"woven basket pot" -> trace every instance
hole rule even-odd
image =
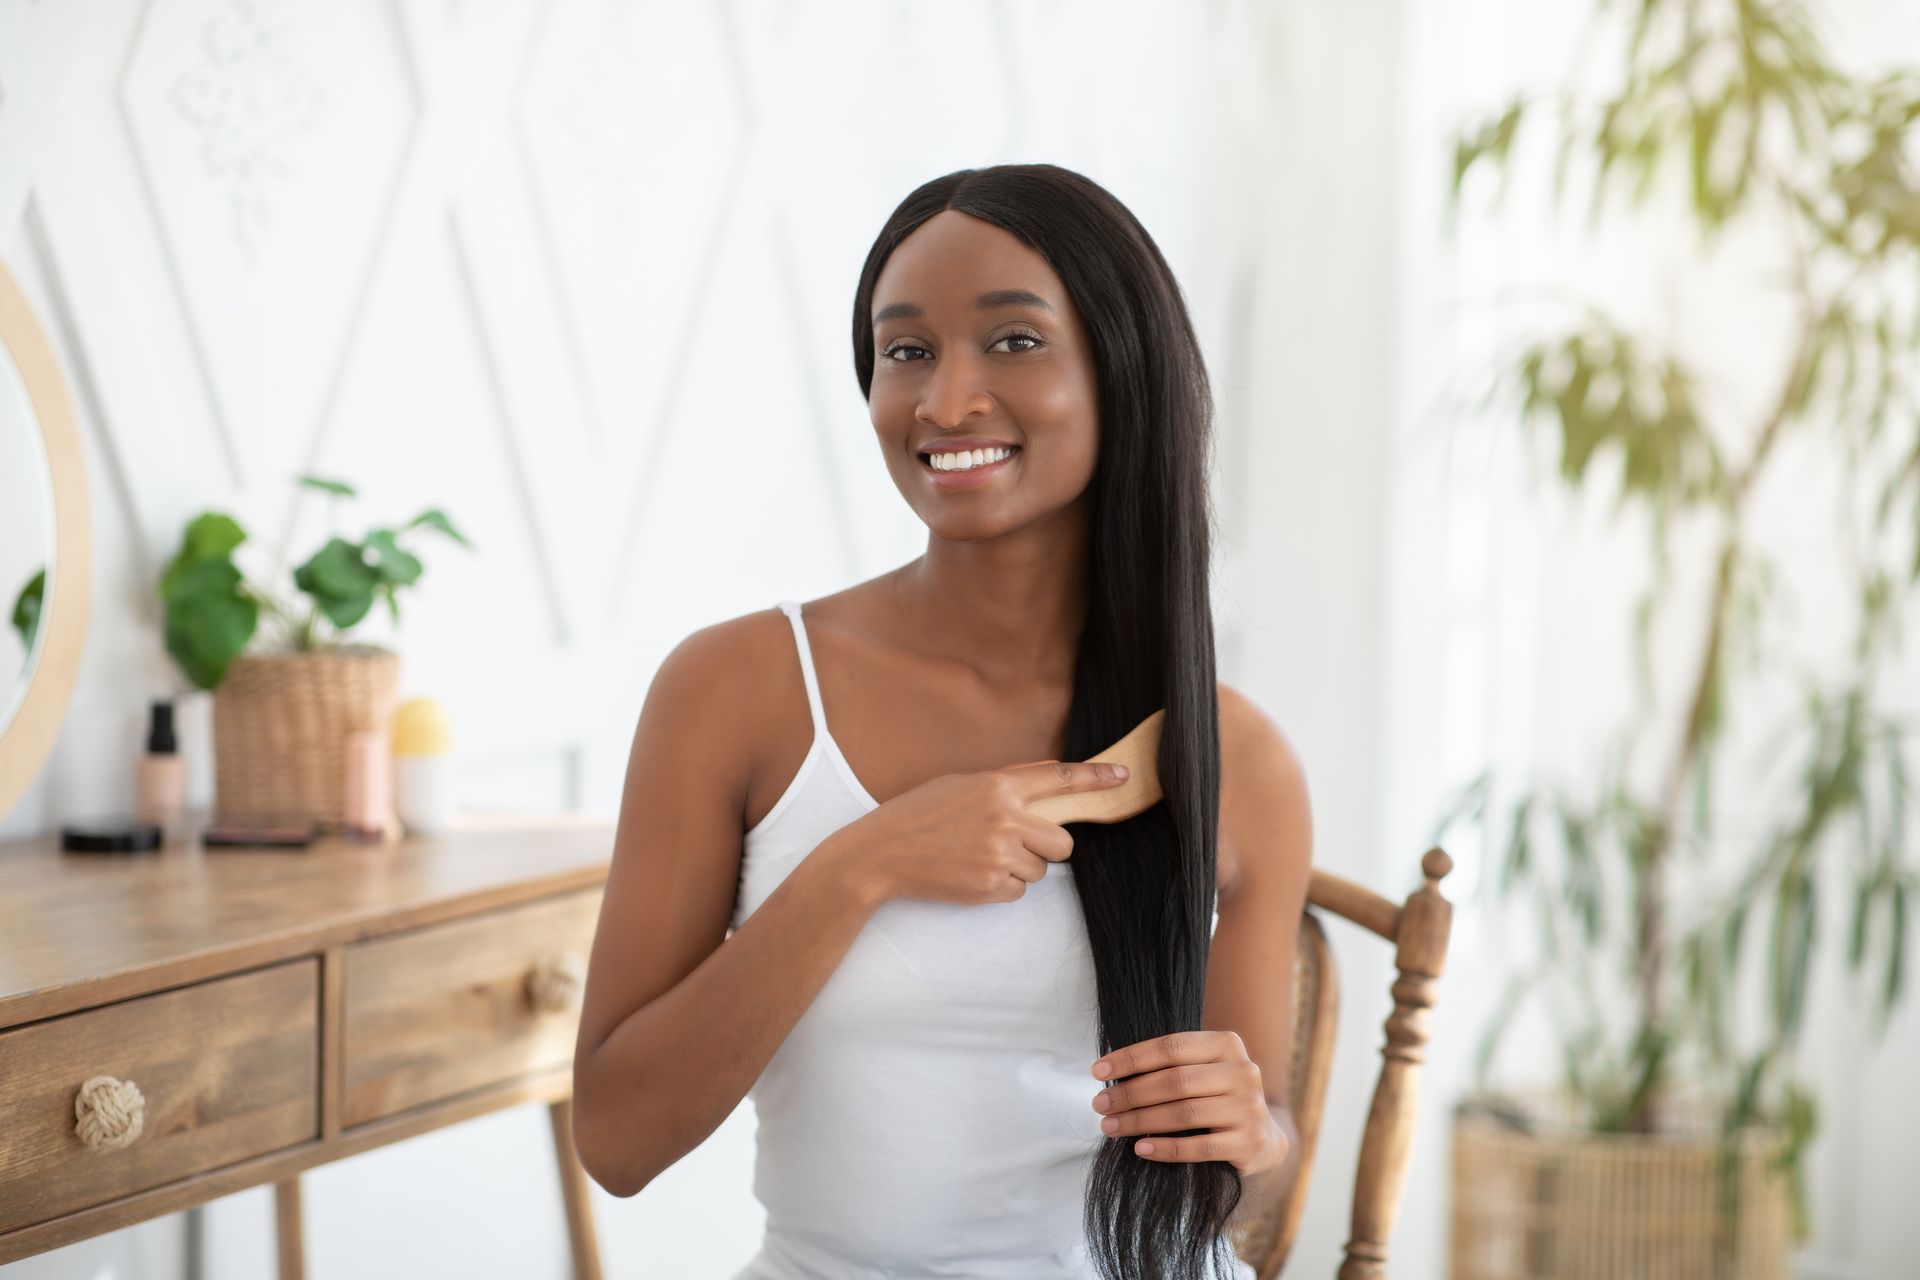
[[[1457,1110],[1452,1127],[1450,1280],[1788,1280],[1793,1245],[1788,1175],[1775,1164],[1785,1139],[1774,1130],[1752,1129],[1734,1138],[1731,1149],[1702,1123],[1655,1134],[1598,1134],[1564,1122],[1572,1108],[1551,1102],[1531,1108],[1547,1117],[1526,1131],[1472,1106]]]
[[[343,829],[346,818],[346,738],[353,731],[387,729],[398,702],[398,653],[378,646],[345,644],[302,653],[243,655],[231,664],[213,695],[217,811],[223,820],[252,821],[275,818],[311,819],[327,830]]]

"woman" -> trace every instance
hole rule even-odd
[[[751,1093],[759,1123],[754,1191],[768,1211],[762,1250],[734,1280],[924,1276],[1173,1280],[1252,1275],[1222,1234],[1231,1219],[1264,1211],[1293,1179],[1295,1134],[1283,1092],[1294,945],[1308,874],[1311,820],[1300,765],[1273,720],[1214,677],[1206,474],[1212,406],[1203,361],[1176,282],[1140,223],[1097,183],[1052,165],[1006,165],[949,174],[912,192],[884,226],[861,273],[852,320],[856,370],[891,477],[930,533],[924,555],[882,576],[802,605],[792,601],[695,632],[663,661],[640,713],[587,985],[575,1064],[575,1137],[585,1168],[614,1195],[629,1196],[697,1145]],[[1026,812],[1035,797],[1125,785],[1110,766],[1079,764],[1162,707],[1161,802],[1123,823],[1059,826]]]

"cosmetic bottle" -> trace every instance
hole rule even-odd
[[[136,762],[135,815],[139,820],[161,826],[166,843],[173,843],[178,837],[185,804],[186,786],[186,760],[179,754],[174,731],[172,701],[161,699],[151,701],[149,731],[144,753]]]
[[[382,843],[398,834],[392,803],[392,760],[388,735],[383,731],[357,731],[348,734],[345,741],[345,838],[362,843]]]
[[[409,835],[432,835],[448,831],[453,821],[453,786],[448,719],[440,704],[429,697],[415,697],[401,705],[393,717],[393,746],[397,815]]]

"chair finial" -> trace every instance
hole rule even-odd
[[[1435,846],[1423,854],[1422,869],[1429,888],[1437,888],[1438,882],[1450,873],[1454,865],[1452,858],[1442,848]]]

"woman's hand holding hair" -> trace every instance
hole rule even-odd
[[[881,903],[899,897],[972,905],[1014,901],[1044,876],[1050,863],[1068,859],[1075,843],[1065,827],[1028,812],[1030,801],[1084,791],[1114,788],[1124,785],[1128,771],[1112,764],[1050,760],[1023,763],[980,772],[942,775],[889,800],[832,835],[844,868]]]
[[[1198,1030],[1167,1034],[1112,1051],[1093,1064],[1093,1075],[1113,1082],[1093,1099],[1093,1108],[1103,1114],[1102,1131],[1117,1138],[1155,1135],[1133,1144],[1136,1153],[1152,1160],[1179,1162],[1228,1161],[1245,1177],[1281,1165],[1290,1145],[1265,1094],[1260,1066],[1249,1057],[1240,1036],[1234,1031]],[[1211,1129],[1210,1133],[1181,1137],[1159,1136],[1194,1129]]]

